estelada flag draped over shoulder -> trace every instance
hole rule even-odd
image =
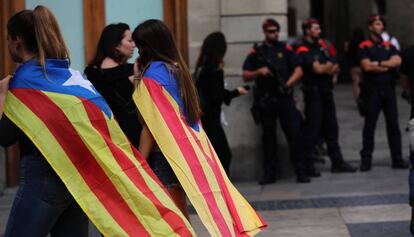
[[[180,97],[179,89],[173,71],[169,65],[157,61],[152,63],[146,71],[133,96],[135,102],[145,122],[155,139],[162,152],[168,161],[205,226],[212,236],[252,236],[260,231],[266,224],[250,205],[235,188],[227,177],[215,152],[202,127],[200,121],[193,125],[189,125],[186,118],[183,103]]]
[[[30,60],[19,67],[12,79],[6,101],[5,113],[31,140],[41,152],[65,184],[70,192],[81,207],[102,233],[107,236],[195,236],[194,231],[185,218],[175,205],[155,175],[140,155],[132,146],[118,125],[104,99],[98,94],[89,81],[84,79],[80,73],[68,68],[68,60],[46,60],[46,77],[42,68],[38,66],[35,60]]]

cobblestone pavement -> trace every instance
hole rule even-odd
[[[410,215],[410,208],[407,203],[408,195],[407,170],[393,170],[390,166],[389,152],[383,116],[382,115],[377,126],[375,151],[372,171],[367,173],[358,172],[353,174],[333,174],[329,172],[329,163],[317,165],[323,172],[322,177],[313,179],[310,184],[296,184],[293,178],[281,180],[272,185],[260,186],[255,182],[247,183],[236,183],[237,187],[259,212],[267,222],[269,227],[257,236],[298,237],[400,237],[410,236],[408,227]],[[347,85],[341,85],[336,88],[336,99],[340,129],[340,141],[345,159],[355,165],[359,162],[359,151],[361,147],[361,133],[363,121],[357,113],[352,97],[351,87]],[[3,233],[14,194],[16,189],[8,189],[3,196],[0,196],[0,233]],[[399,100],[400,123],[403,136],[403,146],[405,157],[408,157],[408,141],[404,131],[409,112],[409,107],[405,101]],[[209,236],[196,215],[191,216],[193,225],[199,236]],[[100,236],[95,228],[91,227],[90,236]]]

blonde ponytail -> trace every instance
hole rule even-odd
[[[65,43],[58,24],[56,19],[52,12],[46,7],[39,5],[33,11],[33,22],[37,44],[38,51],[37,58],[38,56],[38,61],[41,67],[45,69],[45,58],[60,59],[66,59],[70,60],[70,56],[69,51]]]

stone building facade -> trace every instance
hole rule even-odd
[[[344,42],[350,39],[353,29],[360,27],[366,30],[366,21],[368,14],[379,13],[386,17],[388,30],[391,34],[398,38],[403,47],[414,43],[414,21],[409,20],[414,9],[414,1],[410,0],[305,0],[190,0],[188,4],[189,63],[193,68],[199,53],[200,46],[206,35],[215,31],[222,31],[226,36],[228,43],[228,50],[225,59],[225,74],[228,88],[233,88],[244,83],[241,78],[242,64],[254,42],[263,40],[261,25],[264,18],[271,17],[277,19],[281,24],[281,40],[285,40],[289,37],[301,37],[301,23],[304,19],[312,16],[320,19],[326,38],[333,42],[340,55],[344,55]],[[252,102],[252,93],[234,100],[230,107],[223,107],[228,123],[225,128],[228,139],[233,152],[233,161],[231,167],[231,179],[236,180],[256,180],[260,177],[262,155],[261,150],[261,135],[260,128],[255,125],[250,114],[250,109]],[[279,137],[278,148],[279,173],[282,178],[293,174],[288,155],[287,145],[282,133],[278,130]],[[298,88],[295,92],[300,95]]]
[[[234,88],[244,83],[241,78],[242,64],[254,42],[263,41],[263,35],[261,25],[264,19],[270,17],[277,19],[280,23],[282,27],[281,32],[281,39],[286,40],[288,35],[287,22],[288,4],[287,0],[192,0],[188,2],[189,58],[190,66],[193,68],[198,56],[200,47],[205,36],[214,31],[222,31],[226,36],[228,43],[228,49],[225,58],[225,75],[228,88]],[[250,109],[252,102],[252,93],[247,95],[233,100],[231,106],[224,108],[224,112],[229,125],[224,127],[233,153],[233,160],[231,166],[231,178],[234,180],[258,180],[261,170],[261,128],[255,125],[250,114]],[[278,152],[282,168],[279,173],[282,176],[288,176],[292,174],[292,169],[289,164],[286,143],[284,137],[280,135]]]

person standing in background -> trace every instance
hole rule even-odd
[[[201,51],[196,65],[195,74],[196,86],[199,94],[202,113],[201,120],[206,133],[210,140],[227,174],[229,174],[232,155],[225,133],[222,126],[220,117],[222,104],[230,105],[232,99],[238,96],[246,94],[248,91],[243,87],[238,87],[232,91],[225,89],[224,84],[224,70],[223,72],[224,63],[223,59],[227,49],[227,45],[224,34],[220,32],[213,32],[206,37],[201,48]]]
[[[315,19],[308,19],[303,22],[302,27],[304,38],[303,43],[297,48],[297,53],[301,59],[302,67],[304,71],[304,75],[302,80],[305,106],[305,121],[303,135],[304,133],[304,152],[307,157],[309,171],[308,172],[310,176],[320,176],[320,174],[314,167],[312,160],[312,156],[316,143],[322,138],[326,143],[328,150],[328,155],[331,160],[331,173],[348,172],[355,172],[356,168],[347,163],[343,158],[338,139],[339,135],[339,130],[333,93],[334,79],[339,71],[339,66],[336,59],[327,43],[320,38],[321,30],[319,22]]]
[[[123,22],[116,24],[111,24],[105,27],[101,34],[96,51],[95,57],[91,61],[85,69],[85,73],[87,77],[92,83],[98,91],[105,99],[113,112],[122,130],[137,149],[139,145],[139,135],[142,129],[141,125],[138,121],[136,106],[132,99],[132,94],[134,90],[134,65],[127,62],[132,56],[135,48],[135,44],[132,39],[132,35],[129,26]]]
[[[404,50],[401,55],[402,61],[400,69],[401,75],[401,85],[404,91],[410,98],[411,110],[408,125],[409,131],[408,135],[410,144],[410,153],[409,160],[410,164],[409,177],[409,204],[411,208],[411,214],[410,231],[414,237],[414,45],[412,45]]]
[[[360,171],[371,171],[372,159],[372,154],[374,150],[374,135],[377,122],[381,109],[384,113],[387,131],[387,135],[392,163],[392,168],[400,169],[404,169],[408,168],[408,164],[403,160],[402,155],[401,133],[399,128],[397,104],[395,88],[398,77],[397,69],[401,63],[401,59],[394,45],[389,42],[382,39],[381,35],[384,29],[383,19],[378,15],[372,15],[368,17],[367,25],[369,32],[369,39],[361,43],[359,49],[359,56],[364,79],[361,93],[364,95],[362,99],[364,104],[365,110],[363,134],[363,146],[360,152],[361,158]]]
[[[245,60],[243,66],[243,80],[246,82],[255,81],[254,100],[252,111],[253,115],[256,122],[261,124],[262,129],[263,161],[263,176],[259,183],[263,185],[274,183],[276,179],[277,137],[276,133],[277,121],[279,117],[282,129],[288,141],[291,160],[296,174],[296,181],[300,183],[306,183],[310,182],[307,172],[305,157],[301,135],[301,118],[300,114],[297,110],[293,95],[293,86],[301,77],[303,73],[299,60],[297,56],[289,45],[279,41],[280,24],[275,20],[270,18],[264,21],[262,25],[265,40],[259,44],[255,44],[250,53]]]

